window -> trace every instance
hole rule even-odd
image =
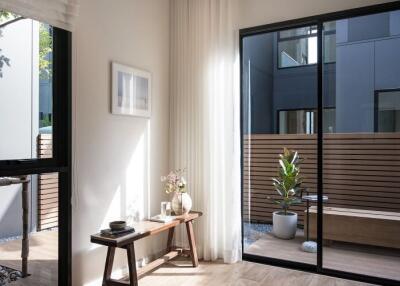
[[[375,130],[377,132],[400,132],[400,90],[392,91],[388,90],[386,91],[380,91],[376,92],[376,97]]]
[[[278,33],[278,46],[279,64],[279,68],[293,67],[298,66],[302,66],[317,63],[317,26],[311,26],[282,31]]]
[[[301,66],[309,65],[317,63],[317,27],[315,26],[306,27],[281,31],[278,34],[278,54],[279,68],[283,68]],[[330,22],[324,26],[324,47],[325,45],[324,54],[324,63],[334,63],[336,60],[336,22]]]
[[[279,126],[278,130],[278,134],[317,134],[317,110],[283,110],[278,112],[278,122]],[[336,115],[335,108],[325,108],[323,116],[324,132],[327,133],[331,133],[335,132],[335,127]]]
[[[279,134],[314,134],[316,130],[315,127],[316,117],[316,113],[312,110],[289,110],[287,111],[279,111]]]
[[[332,21],[334,22],[328,22],[324,24],[323,40],[324,49],[323,47],[324,55],[324,63],[335,63],[336,61],[336,21]]]
[[[32,249],[39,247],[41,252],[46,252],[45,258],[34,263],[29,262],[31,276],[30,281],[40,280],[39,285],[70,285],[71,261],[71,95],[71,33],[62,29],[8,12],[0,9],[0,131],[2,135],[0,142],[0,177],[12,177],[26,175],[30,178],[29,189],[29,226],[31,232],[59,225],[57,231],[42,233],[51,237],[52,244],[44,245],[36,235],[38,243],[31,245]],[[15,220],[23,215],[18,200],[20,184],[14,186],[3,186],[1,191],[0,218],[1,237],[14,238],[20,234],[12,230],[20,231]],[[52,271],[43,282],[37,274],[43,272],[40,268]],[[45,251],[49,245],[53,251]],[[35,260],[32,256],[28,260]]]

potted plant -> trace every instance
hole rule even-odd
[[[281,198],[279,199],[270,199],[277,205],[281,206],[282,210],[273,212],[273,232],[276,237],[284,239],[290,239],[294,238],[296,233],[298,216],[297,213],[289,211],[289,209],[292,205],[301,203],[301,187],[302,179],[300,175],[300,163],[301,161],[297,152],[286,148],[284,148],[283,154],[280,154],[279,167],[279,178],[272,178],[274,188]]]
[[[186,185],[186,181],[183,176],[184,170],[179,169],[169,173],[167,176],[162,176],[161,179],[162,182],[165,182],[165,187],[164,189],[167,194],[174,193],[173,198],[171,204],[172,209],[176,215],[188,214],[192,206],[192,202],[191,197],[187,194]]]

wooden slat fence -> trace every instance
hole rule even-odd
[[[58,227],[58,173],[53,173],[49,174],[44,174],[38,175],[38,229],[39,231],[51,228]],[[38,137],[38,158],[52,158],[52,134],[39,134]]]
[[[400,133],[350,133],[348,134],[324,134],[323,164],[324,172],[323,179],[324,194],[328,196],[329,200],[326,206],[400,212]],[[254,221],[270,223],[272,219],[272,212],[280,208],[267,200],[267,196],[279,198],[271,183],[271,178],[277,176],[278,168],[278,155],[282,153],[284,147],[296,150],[304,160],[301,166],[301,172],[304,179],[303,186],[308,188],[311,194],[316,194],[317,176],[317,135],[283,135],[253,134],[244,137],[243,166],[243,213],[244,219]],[[299,215],[299,224],[303,223],[305,205],[292,207]]]

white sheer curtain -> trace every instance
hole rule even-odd
[[[238,42],[234,25],[234,18],[236,14],[236,2],[232,0],[171,0],[171,145],[171,168],[185,168],[188,181],[188,191],[193,200],[194,209],[204,211],[204,216],[195,227],[196,235],[200,256],[206,260],[215,260],[222,257],[227,264],[241,259],[240,167],[239,100],[238,69],[239,65]],[[184,236],[177,235],[178,240]]]
[[[71,31],[73,30],[75,21],[79,10],[78,0],[0,0],[0,9],[15,13],[22,16],[44,22],[53,26]]]

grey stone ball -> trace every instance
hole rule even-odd
[[[304,243],[303,241],[302,247],[301,247],[303,251],[311,253],[316,253],[317,251],[317,243],[313,241],[305,241]]]

